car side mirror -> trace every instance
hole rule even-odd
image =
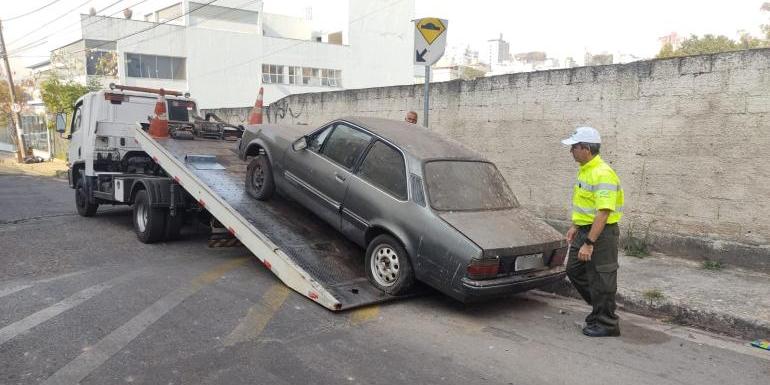
[[[295,151],[300,151],[306,149],[308,146],[306,137],[303,136],[297,140],[292,144],[292,149]]]
[[[66,113],[61,112],[56,114],[56,127],[55,129],[57,133],[62,134],[66,131]]]

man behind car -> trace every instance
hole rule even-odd
[[[585,335],[591,337],[620,336],[620,332],[615,300],[617,285],[619,222],[621,218],[624,196],[619,179],[614,171],[599,155],[601,140],[598,131],[590,127],[578,127],[571,137],[562,141],[563,145],[568,145],[574,160],[580,164],[573,192],[571,220],[572,224],[567,233],[567,239],[571,246],[568,259],[567,274],[573,284],[584,300],[592,307],[592,311],[586,318],[586,325],[582,330]]]

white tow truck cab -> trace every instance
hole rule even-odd
[[[180,92],[111,85],[111,89],[90,92],[77,100],[66,138],[70,139],[67,157],[69,186],[76,190],[75,196],[78,213],[83,216],[93,216],[100,204],[125,205],[139,204],[135,209],[139,216],[134,218],[135,229],[140,240],[147,242],[176,238],[182,221],[182,211],[197,208],[183,189],[178,189],[161,167],[140,147],[134,136],[134,131],[138,124],[147,127],[152,116],[160,93],[164,93],[170,129],[183,129],[191,131],[195,124],[194,119],[197,115],[197,102]],[[57,131],[61,134],[66,133],[66,115],[57,117]]]

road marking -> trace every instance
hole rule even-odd
[[[81,274],[89,270],[82,270],[53,277],[30,282],[28,281],[22,281],[0,288],[0,298],[39,284],[50,282],[77,275]]]
[[[163,297],[98,342],[85,352],[81,354],[56,372],[43,383],[44,385],[57,384],[77,384],[83,379],[123,348],[155,322],[179,304],[202,288],[202,287],[215,281],[227,272],[239,266],[250,258],[239,258],[222,264],[198,276],[188,284],[177,289]]]
[[[353,310],[351,313],[350,318],[351,325],[357,325],[371,320],[379,316],[380,305],[373,305]]]
[[[82,303],[95,296],[106,289],[112,286],[113,283],[105,283],[96,285],[83,290],[51,306],[41,310],[25,318],[0,329],[0,345],[20,334]]]
[[[23,285],[13,286],[1,289],[0,290],[0,298],[14,293],[33,286],[26,284],[28,285]]]
[[[281,307],[290,294],[291,290],[282,283],[276,283],[264,294],[259,304],[252,306],[249,310],[247,314],[235,328],[224,340],[224,346],[232,346],[236,344],[250,340],[259,336],[275,314]]]

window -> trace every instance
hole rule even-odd
[[[190,112],[195,111],[195,103],[191,101],[168,99],[169,112],[168,116],[170,121],[181,121],[186,122],[191,121],[190,116]]]
[[[366,148],[372,138],[367,134],[357,130],[345,124],[337,123],[322,150],[322,153],[332,160],[346,168],[351,169],[360,155]]]
[[[185,58],[126,53],[126,76],[131,77],[144,78],[184,80],[186,77]]]
[[[333,126],[330,126],[314,134],[309,138],[308,145],[308,149],[315,152],[319,153],[324,142],[329,135],[333,128]]]
[[[86,50],[86,70],[88,75],[111,76],[117,76],[117,57],[115,51],[90,50]]]
[[[173,79],[172,73],[171,64],[171,57],[159,56],[157,59],[157,77],[161,79]]]
[[[82,105],[79,105],[75,110],[73,117],[70,135],[78,131],[79,130],[81,125],[82,119],[81,115]]]
[[[315,68],[308,68],[302,67],[302,75],[303,85],[308,85],[315,86],[320,85],[319,69]]]
[[[370,149],[361,165],[360,169],[358,173],[361,177],[378,187],[379,187],[402,200],[407,200],[407,191],[405,167],[405,162],[401,153],[397,150],[381,141],[377,141]]]
[[[140,55],[136,54],[126,53],[126,75],[129,77],[141,77]]]
[[[284,83],[284,77],[283,70],[284,66],[280,65],[262,64],[262,71],[263,83],[273,83],[280,84]]]
[[[289,84],[293,84],[297,85],[302,84],[302,68],[300,67],[291,67],[291,65],[288,69],[289,73]]]
[[[467,211],[496,210],[517,207],[516,199],[500,173],[492,163],[477,161],[432,161],[425,163],[425,178],[429,201],[432,207],[437,210],[456,211]]]
[[[340,83],[341,71],[339,70],[327,69],[323,69],[319,71],[321,71],[320,84],[323,86],[330,86],[334,87],[339,86],[341,82]]]

